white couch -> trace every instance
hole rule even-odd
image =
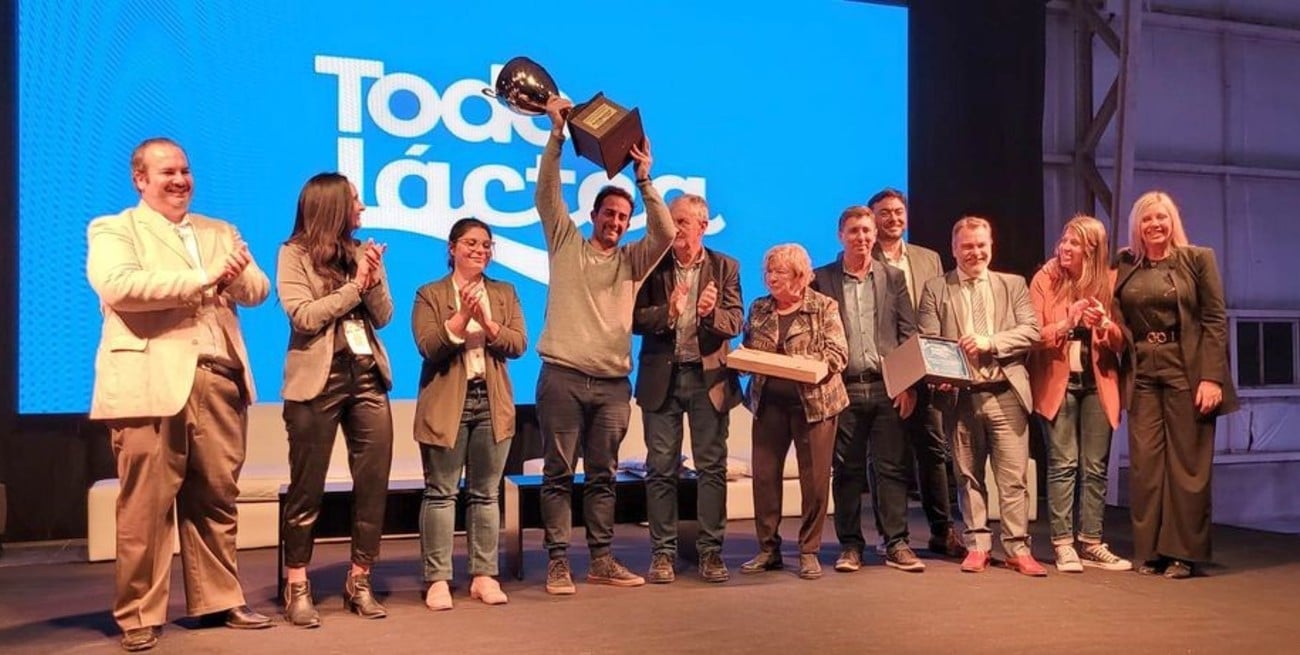
[[[262,403],[250,407],[247,452],[239,484],[237,548],[277,547],[279,538],[279,488],[288,482],[288,447],[280,403]],[[120,482],[113,478],[96,481],[88,491],[87,548],[89,561],[115,560],[115,508]],[[392,404],[395,434],[391,480],[423,480],[418,446],[412,437],[415,402],[401,401]],[[739,407],[732,412],[729,445],[734,470],[748,472],[752,418],[747,409]],[[753,517],[752,485],[747,475],[728,482],[728,516],[745,520]],[[646,453],[639,408],[632,402],[632,414],[627,435],[621,448],[620,460],[644,458]],[[795,459],[791,453],[786,464],[783,514],[797,516],[799,512],[799,497]],[[335,442],[326,481],[349,481],[345,441],[340,437]],[[540,473],[540,459],[526,465],[525,473]],[[690,455],[688,428],[684,453]]]

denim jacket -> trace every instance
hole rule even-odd
[[[829,367],[829,377],[817,383],[800,384],[801,398],[805,415],[809,423],[835,418],[850,402],[840,375],[847,365],[848,346],[837,303],[833,298],[805,288],[803,303],[782,343],[781,353],[824,361]],[[745,347],[778,353],[777,342],[779,328],[775,300],[768,294],[755,300],[751,306],[744,330],[743,343]],[[748,406],[757,417],[766,375],[754,374],[751,378],[746,398]]]

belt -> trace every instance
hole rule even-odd
[[[880,382],[884,379],[879,372],[873,371],[867,371],[862,373],[850,374],[846,373],[840,374],[844,383],[871,383]]]
[[[1149,343],[1156,344],[1172,343],[1179,341],[1180,331],[1176,329],[1165,331],[1150,331],[1137,336],[1135,340],[1144,340]]]
[[[481,377],[477,378],[474,378],[467,381],[467,393],[472,393],[474,394],[487,392],[487,384],[485,379]]]
[[[996,394],[1011,390],[1011,386],[1010,381],[997,381],[970,385],[967,389],[971,392],[986,393]]]
[[[243,380],[242,369],[237,369],[212,360],[205,359],[198,361],[197,368],[202,369],[242,384]]]
[[[673,364],[676,368],[695,369],[702,369],[703,365],[702,361],[678,361]]]

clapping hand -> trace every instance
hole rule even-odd
[[[706,316],[712,312],[716,306],[718,293],[716,283],[711,280],[700,293],[696,308],[698,316],[702,318]]]

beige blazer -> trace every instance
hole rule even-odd
[[[417,347],[423,358],[413,434],[417,442],[449,449],[455,444],[467,390],[467,374],[462,355],[464,344],[452,342],[444,324],[457,309],[451,275],[423,286],[417,291],[412,316],[412,328]],[[505,360],[519,357],[526,351],[527,341],[522,309],[513,285],[484,277],[492,317],[501,327],[496,339],[485,344],[485,373],[494,437],[497,442],[510,438],[515,434],[515,407],[511,382]]]
[[[989,271],[989,281],[994,301],[992,320],[995,332],[991,337],[993,356],[1002,369],[1026,412],[1033,410],[1032,397],[1026,363],[1029,352],[1040,340],[1039,326],[1025,280],[1021,276]],[[919,333],[957,339],[962,336],[962,318],[970,311],[961,295],[961,282],[957,271],[953,270],[943,276],[934,278],[925,283],[918,312]]]
[[[118,214],[94,219],[88,227],[87,279],[100,298],[103,326],[95,364],[96,373],[90,415],[94,419],[174,416],[182,410],[190,394],[198,361],[198,310],[202,302],[205,274],[191,259],[172,223],[142,202]],[[249,402],[255,401],[255,390],[246,349],[238,323],[236,305],[255,306],[264,301],[269,292],[269,280],[254,261],[235,280],[216,295],[217,316],[244,371],[244,382]],[[189,215],[203,261],[208,263],[226,258],[241,237],[230,223],[196,214]]]
[[[335,289],[315,270],[305,249],[297,245],[285,244],[280,247],[277,268],[277,295],[289,318],[291,329],[288,352],[285,359],[282,398],[292,401],[309,401],[322,393],[329,374],[335,349],[335,321],[364,302],[370,318],[365,328],[373,349],[375,361],[386,389],[391,389],[392,379],[389,358],[376,330],[387,325],[392,317],[393,305],[382,263],[378,272],[379,283],[363,294],[355,283],[348,282]]]

